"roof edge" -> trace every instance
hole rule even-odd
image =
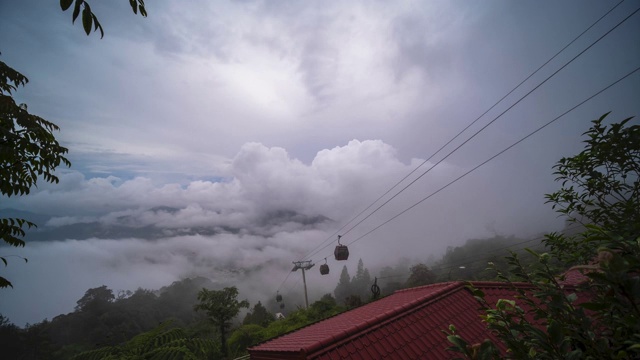
[[[327,342],[319,341],[301,349],[313,357],[321,348],[323,352],[333,348],[359,334],[366,329],[376,329],[399,315],[403,315],[410,311],[415,310],[431,302],[456,291],[463,289],[466,285],[464,282],[459,281],[455,282],[451,282],[435,293],[431,293],[415,299],[399,307],[381,314],[377,316],[369,321],[360,324],[333,336],[331,342]],[[403,292],[408,292],[444,283],[437,283],[406,289],[397,290],[391,295]]]

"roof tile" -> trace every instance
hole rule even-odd
[[[277,354],[284,358],[309,359],[392,359],[438,359],[449,358],[453,355],[445,349],[451,345],[442,330],[447,329],[450,324],[454,324],[461,335],[473,343],[482,341],[486,338],[497,340],[486,328],[479,316],[479,303],[461,282],[447,282],[397,291],[389,296],[262,343],[249,349],[252,360],[271,359]],[[489,303],[494,303],[500,298],[512,298],[516,293],[504,283],[492,282],[478,282],[473,284],[484,292]],[[526,291],[527,286],[515,284]]]

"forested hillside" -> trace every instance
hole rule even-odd
[[[203,288],[216,289],[215,283],[208,279],[200,277],[180,280],[158,290],[142,289],[115,292],[106,286],[88,289],[78,301],[73,312],[21,328],[2,315],[0,319],[0,345],[9,359],[66,359],[84,352],[91,351],[92,356],[106,356],[114,352],[127,353],[141,341],[160,341],[181,339],[182,343],[196,339],[211,341],[214,347],[199,342],[217,356],[221,356],[220,330],[208,321],[206,314],[193,310],[198,303],[198,294]],[[380,296],[385,296],[403,288],[424,285],[439,281],[460,280],[489,280],[495,278],[495,272],[483,271],[490,260],[501,265],[509,250],[521,250],[524,246],[535,247],[540,245],[540,239],[523,240],[515,237],[497,236],[492,238],[468,240],[463,246],[449,248],[442,258],[432,264],[427,262],[410,265],[400,259],[395,267],[386,266],[374,274],[367,268],[363,259],[359,259],[351,277],[347,264],[341,270],[341,275],[332,294],[328,293],[317,299],[311,299],[309,309],[302,308],[292,300],[297,294],[284,294],[284,300],[278,303],[275,297],[258,301],[234,320],[227,338],[230,355],[244,354],[248,346],[376,299],[371,289],[374,282],[380,289]],[[276,320],[277,312],[285,316]]]

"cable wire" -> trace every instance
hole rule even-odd
[[[638,8],[624,19],[575,56],[561,67],[532,89],[505,110],[463,142],[419,176],[382,204],[372,212],[342,234],[343,236],[351,231],[400,194],[423,176],[425,175],[475,137],[500,118],[506,113],[539,88],[549,80],[596,44],[606,36],[638,12],[640,8]]]
[[[318,250],[318,248],[328,241],[334,239],[337,234],[368,210],[423,166],[472,126],[521,86],[565,50],[581,37],[598,23],[620,5],[625,1],[622,0],[605,13],[577,36],[529,75],[480,115],[461,130],[452,138],[443,145],[409,173],[397,182],[389,189],[332,234],[324,240],[317,246],[304,255],[302,259],[306,259],[322,249]],[[376,212],[379,208],[372,212],[369,216]],[[415,180],[407,186],[414,184]],[[358,222],[354,227],[360,224]],[[405,187],[400,192],[404,191]],[[389,202],[387,201],[382,206]],[[362,221],[366,220],[365,217]],[[389,201],[394,198],[392,197]]]
[[[579,103],[555,118],[548,122],[538,128],[499,152],[463,174],[430,194],[394,216],[375,227],[371,230],[346,245],[351,245],[365,237],[414,208],[425,201],[471,173],[519,144],[569,113],[592,99],[633,74],[640,71],[640,67],[638,67],[594,94]]]
[[[467,143],[485,129],[497,120],[549,80],[604,38],[638,12],[640,8],[638,8],[597,39],[557,70],[510,106],[496,117],[455,148],[440,160],[390,198],[379,206],[372,212],[353,226],[343,233],[343,235],[347,234],[400,194],[402,192],[422,177]],[[597,96],[601,92],[609,88],[609,87],[622,80],[620,79],[576,106],[579,106],[593,97]],[[330,243],[312,254],[315,254],[329,246]],[[450,183],[437,191],[436,193],[452,184]],[[540,128],[536,132],[547,126],[549,123]],[[505,151],[516,145],[516,144],[502,151]],[[436,194],[432,193],[429,197]],[[417,206],[420,202],[413,205]],[[458,177],[454,182],[460,179]],[[462,176],[464,177],[469,171]],[[630,72],[627,76],[631,76]],[[552,122],[559,118],[555,118]],[[519,141],[522,141],[526,138],[524,138]],[[404,213],[403,211],[398,216]],[[359,237],[354,242],[360,239]],[[477,167],[470,171],[470,172],[477,168]],[[532,132],[529,136],[533,135]],[[500,152],[496,157],[501,154]],[[490,159],[485,162],[491,161]],[[408,208],[405,212],[409,210]]]

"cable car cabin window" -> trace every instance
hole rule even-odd
[[[349,256],[349,251],[347,246],[345,245],[339,245],[335,247],[334,255],[336,260],[340,261],[347,260]]]
[[[329,266],[327,264],[324,264],[320,265],[320,271],[321,275],[324,275],[329,274]]]

